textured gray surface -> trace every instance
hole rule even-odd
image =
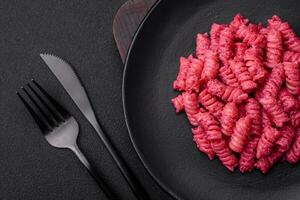
[[[95,132],[78,110],[39,57],[39,53],[44,52],[54,53],[68,60],[74,67],[86,88],[101,124],[112,140],[154,199],[169,199],[151,179],[140,162],[130,142],[124,121],[121,98],[121,88],[123,67],[112,34],[112,21],[117,10],[125,0],[77,0],[63,1],[57,0],[45,1],[41,0],[21,1],[3,0],[0,4],[0,114],[0,199],[22,199],[26,200],[39,199],[105,199],[98,187],[85,169],[71,152],[52,148],[46,142],[31,117],[15,94],[16,90],[32,78],[36,79],[42,86],[74,115],[79,122],[81,130],[78,141],[79,145],[98,171],[110,185],[118,195],[120,199],[135,199]]]

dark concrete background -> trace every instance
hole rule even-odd
[[[59,150],[49,146],[31,117],[15,94],[16,90],[30,80],[34,78],[53,96],[75,116],[79,123],[81,131],[78,141],[80,147],[98,171],[118,195],[119,199],[134,199],[133,195],[95,132],[72,102],[63,89],[39,57],[39,53],[44,52],[54,53],[68,60],[74,67],[86,88],[101,124],[117,148],[143,184],[153,199],[169,199],[150,177],[139,160],[130,142],[124,119],[121,98],[121,89],[123,66],[112,35],[112,24],[114,15],[125,0],[34,0],[28,1],[2,0],[0,4],[0,158],[0,200],[68,199],[72,200],[81,199],[105,199],[102,192],[75,156],[69,150]]]

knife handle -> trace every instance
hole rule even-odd
[[[106,196],[109,200],[117,200],[117,199],[113,193],[108,187],[106,183],[103,182],[103,181],[87,159],[81,151],[77,145],[76,143],[74,146],[70,147],[70,148],[75,154],[81,162],[87,169],[90,174],[94,179],[100,187]]]
[[[146,191],[144,189],[141,184],[120,155],[110,141],[106,135],[102,130],[99,124],[94,122],[93,126],[101,139],[103,142],[106,148],[109,152],[113,159],[117,165],[123,176],[125,178],[131,189],[137,198],[139,200],[150,200],[150,198]]]

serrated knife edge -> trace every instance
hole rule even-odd
[[[98,123],[96,119],[94,111],[84,88],[75,72],[69,64],[59,57],[55,55],[45,53],[47,54],[40,54],[41,57],[55,76],[59,81],[71,98],[91,124],[96,128],[96,126],[98,130],[99,126]]]

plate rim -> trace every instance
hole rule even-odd
[[[126,78],[128,70],[128,65],[130,58],[132,54],[132,50],[136,42],[137,37],[144,26],[145,23],[149,18],[155,9],[162,1],[163,0],[157,0],[147,13],[141,22],[133,37],[128,50],[124,64],[124,67],[122,81],[122,100],[123,112],[127,129],[129,136],[131,142],[137,155],[138,155],[139,159],[148,173],[163,190],[167,193],[174,199],[180,200],[183,198],[181,198],[176,194],[166,185],[150,170],[149,166],[148,166],[143,158],[142,154],[137,145],[132,133],[129,122],[128,117],[126,102],[125,93],[125,88]]]

